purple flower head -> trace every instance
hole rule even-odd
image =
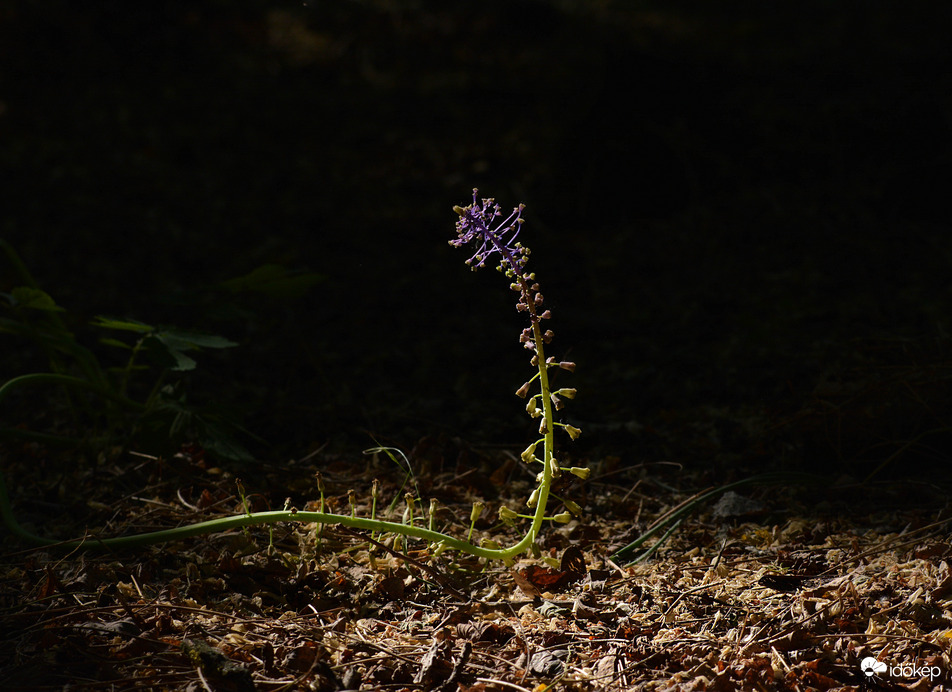
[[[484,266],[488,258],[495,253],[500,253],[500,269],[522,269],[527,260],[529,251],[516,241],[523,221],[521,214],[524,208],[523,204],[518,205],[505,220],[497,221],[502,215],[500,206],[491,198],[478,199],[478,189],[473,189],[473,203],[465,207],[453,207],[460,217],[456,225],[458,238],[448,242],[458,248],[471,243],[479,247],[466,263],[475,270]]]
[[[454,210],[459,216],[456,226],[458,237],[448,243],[455,247],[463,247],[470,244],[478,249],[466,262],[474,270],[483,267],[491,256],[498,253],[499,257],[498,269],[512,280],[511,288],[521,294],[516,309],[527,313],[533,325],[550,317],[549,311],[543,309],[543,297],[533,274],[525,270],[530,251],[517,240],[524,219],[520,216],[525,207],[521,204],[514,208],[511,214],[503,220],[500,206],[491,198],[478,199],[478,189],[473,189],[473,203],[465,207],[455,206]],[[520,340],[528,350],[536,349],[532,326],[523,332]]]

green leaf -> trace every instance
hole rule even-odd
[[[104,345],[118,347],[127,350],[131,350],[134,348],[132,346],[120,340],[111,338],[100,338],[98,342]]]
[[[49,312],[64,312],[64,309],[56,304],[53,298],[48,294],[40,289],[22,286],[13,288],[10,295],[13,304],[19,307],[39,310]]]
[[[308,272],[297,272],[277,264],[265,264],[258,267],[247,274],[221,282],[221,287],[233,293],[246,292],[258,292],[278,300],[290,300],[302,297],[316,284],[326,280],[324,275]]]
[[[175,330],[163,330],[155,335],[171,348],[183,350],[206,348],[214,348],[218,349],[234,347],[238,344],[222,336],[204,333]]]
[[[170,438],[176,440],[186,435],[189,429],[193,424],[193,416],[191,412],[183,408],[179,408],[170,425],[169,430],[169,434]]]
[[[151,332],[156,329],[152,326],[135,320],[127,319],[117,319],[99,315],[94,318],[91,322],[92,326],[108,329],[112,329],[124,331],[129,331],[142,334]]]
[[[143,342],[147,356],[152,362],[161,367],[167,368],[173,371],[189,371],[194,370],[197,364],[193,359],[185,355],[182,350],[166,343],[161,334],[155,334],[147,337]]]
[[[96,327],[126,331],[147,335],[142,343],[150,360],[156,365],[176,371],[189,371],[195,369],[196,361],[183,352],[205,348],[230,348],[238,344],[218,335],[173,329],[159,330],[152,326],[136,320],[112,318],[99,315],[91,323]],[[119,340],[108,338],[99,340],[105,344],[128,349],[128,345]]]
[[[175,360],[175,365],[170,368],[172,370],[182,372],[194,370],[197,365],[196,361],[180,351],[170,349],[168,353]]]

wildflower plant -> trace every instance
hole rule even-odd
[[[503,220],[502,209],[492,198],[478,198],[478,189],[473,189],[473,202],[465,207],[455,206],[454,210],[459,216],[456,227],[458,237],[449,243],[455,247],[477,247],[476,251],[466,262],[474,271],[484,267],[491,258],[498,257],[497,270],[511,280],[510,289],[518,294],[516,310],[527,314],[529,324],[521,332],[519,340],[532,354],[530,362],[537,372],[516,391],[516,395],[527,400],[526,410],[530,417],[539,420],[538,437],[521,454],[522,460],[531,465],[540,464],[542,468],[537,477],[538,483],[526,503],[534,512],[531,516],[520,515],[507,507],[500,508],[500,519],[508,522],[518,517],[531,518],[532,523],[524,538],[512,548],[509,556],[521,553],[532,545],[542,526],[552,483],[563,471],[555,456],[555,429],[560,426],[574,441],[581,431],[573,426],[555,421],[554,411],[562,409],[564,399],[573,399],[577,391],[573,388],[561,388],[553,391],[550,385],[549,371],[552,367],[574,372],[576,366],[574,362],[558,361],[545,355],[545,347],[553,340],[554,332],[545,325],[551,317],[535,274],[526,268],[531,251],[518,240],[523,223],[524,204],[519,205]]]
[[[559,427],[573,441],[580,433],[579,428],[555,420],[555,412],[576,395],[575,388],[551,389],[550,370],[558,369],[574,372],[576,364],[546,356],[545,349],[555,334],[546,326],[551,317],[535,275],[526,268],[531,251],[518,240],[524,221],[522,203],[503,219],[502,208],[491,198],[480,199],[474,188],[472,203],[464,207],[457,206],[456,238],[449,241],[451,246],[476,248],[466,263],[474,270],[482,268],[491,260],[510,281],[510,287],[517,295],[516,309],[526,315],[528,323],[519,336],[520,343],[531,353],[530,362],[536,371],[515,393],[526,401],[526,411],[533,420],[538,420],[538,436],[521,454],[522,460],[531,466],[541,466],[536,478],[537,484],[526,502],[531,514],[521,514],[506,506],[499,508],[499,518],[505,525],[513,525],[520,520],[531,520],[525,535],[511,546],[503,548],[486,538],[478,545],[472,542],[475,525],[485,506],[480,502],[474,502],[467,539],[460,539],[435,529],[436,504],[431,501],[428,515],[412,492],[405,495],[406,509],[401,523],[376,518],[378,486],[374,484],[370,517],[358,516],[355,491],[348,492],[349,513],[326,512],[323,483],[318,475],[317,488],[320,494],[319,511],[299,511],[292,507],[278,511],[250,512],[156,532],[113,538],[67,541],[60,544],[75,547],[128,548],[174,540],[246,526],[290,521],[323,524],[333,524],[428,541],[434,556],[449,548],[483,558],[510,560],[532,549],[545,521],[564,523],[581,513],[578,505],[567,499],[559,498],[566,510],[554,516],[545,515],[553,481],[566,471],[585,480],[589,469],[578,467],[563,468],[556,458],[556,432]],[[37,536],[21,528],[14,517],[0,473],[0,514],[9,530],[31,543],[52,544],[53,540]],[[0,403],[12,386],[12,381],[0,388]]]

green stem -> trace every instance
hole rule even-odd
[[[68,548],[99,549],[115,549],[134,548],[219,532],[242,527],[288,522],[336,524],[348,527],[401,534],[437,543],[481,557],[497,559],[511,555],[512,549],[498,550],[482,548],[444,534],[423,528],[404,524],[322,512],[300,512],[293,510],[272,511],[238,515],[211,520],[174,528],[129,536],[106,538],[89,537],[64,541],[60,541],[36,535],[21,527],[13,514],[2,473],[0,476],[0,512],[4,523],[11,532],[25,541],[39,545],[56,545]]]
[[[273,511],[232,516],[165,530],[114,538],[87,538],[59,541],[39,536],[28,531],[19,524],[14,515],[7,491],[4,477],[0,472],[0,515],[5,526],[20,539],[36,545],[59,545],[69,548],[96,549],[114,549],[133,548],[228,530],[234,528],[288,521],[307,523],[334,524],[380,532],[388,532],[422,539],[483,558],[504,560],[520,555],[532,544],[541,527],[548,494],[550,476],[547,464],[532,529],[514,546],[502,549],[484,548],[439,532],[412,525],[322,512]],[[68,387],[88,390],[135,408],[143,406],[99,385],[73,376],[51,373],[34,373],[13,378],[0,387],[0,403],[13,389],[31,384],[45,383],[60,384]],[[551,454],[551,411],[545,403],[547,425],[547,459]],[[537,331],[537,340],[541,348],[541,333]],[[540,370],[544,373],[544,358]],[[544,385],[547,391],[547,380],[543,379]]]
[[[544,437],[543,471],[535,513],[531,528],[520,544],[525,544],[522,550],[528,549],[541,529],[548,501],[552,478],[552,461],[555,449],[553,404],[550,392],[547,367],[545,362],[544,343],[541,327],[541,320],[535,319],[532,324],[537,364],[539,369],[539,373],[544,425],[545,430]]]
[[[0,473],[0,514],[5,525],[16,537],[33,544],[50,546],[55,545],[66,548],[115,550],[133,548],[226,531],[231,529],[256,525],[268,525],[280,522],[291,522],[333,524],[379,532],[387,532],[418,538],[477,556],[490,559],[503,559],[513,557],[521,553],[529,543],[528,536],[510,548],[502,549],[484,548],[439,532],[416,526],[405,524],[323,512],[301,512],[294,510],[271,511],[231,516],[164,530],[128,536],[108,538],[87,537],[63,541],[42,537],[27,531],[16,520],[9,500],[3,475]]]

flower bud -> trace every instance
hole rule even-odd
[[[477,501],[473,503],[470,518],[471,522],[475,523],[481,515],[484,509],[484,503]]]
[[[534,461],[538,461],[537,457],[535,457],[535,451],[538,444],[538,440],[530,445],[523,451],[521,455],[521,459],[526,463],[531,463]]]
[[[568,472],[578,477],[583,480],[587,480],[590,476],[591,472],[591,469],[584,467],[569,467]]]
[[[552,517],[552,519],[558,523],[567,524],[572,518],[571,513],[567,512],[563,512]]]
[[[546,435],[549,431],[547,427],[546,426],[546,422],[544,419],[540,421],[539,434],[542,435]]]
[[[550,319],[551,317],[551,311],[549,310],[545,310],[541,315],[539,315],[540,319]]]
[[[530,382],[526,382],[514,393],[521,398],[525,398],[528,394],[530,386]]]
[[[574,388],[563,388],[556,391],[555,393],[569,399],[574,399],[578,391]]]
[[[526,408],[527,413],[533,418],[538,418],[541,414],[541,412],[537,405],[536,398],[532,396],[527,403]]]
[[[519,516],[515,511],[506,506],[500,506],[498,512],[498,516],[501,521],[508,523],[514,522]]]
[[[577,517],[580,517],[582,513],[581,507],[578,504],[571,500],[563,498],[562,501],[568,511],[573,515]]]
[[[540,491],[538,487],[535,488],[526,502],[526,505],[530,508],[535,508],[538,502],[539,495]]]
[[[462,216],[466,213],[464,208],[457,205],[453,205],[453,211],[459,215]]]
[[[544,343],[549,344],[553,340],[554,336],[554,332],[552,330],[548,330],[543,334],[543,339]]]
[[[563,426],[570,437],[573,440],[577,439],[581,432],[581,430],[571,425],[567,424]]]
[[[558,464],[555,460],[554,457],[550,457],[549,461],[549,465],[550,475],[553,479],[558,478],[561,474],[561,470]]]
[[[567,361],[563,361],[559,363],[559,367],[565,370],[570,372],[574,372],[576,368],[576,363]]]

